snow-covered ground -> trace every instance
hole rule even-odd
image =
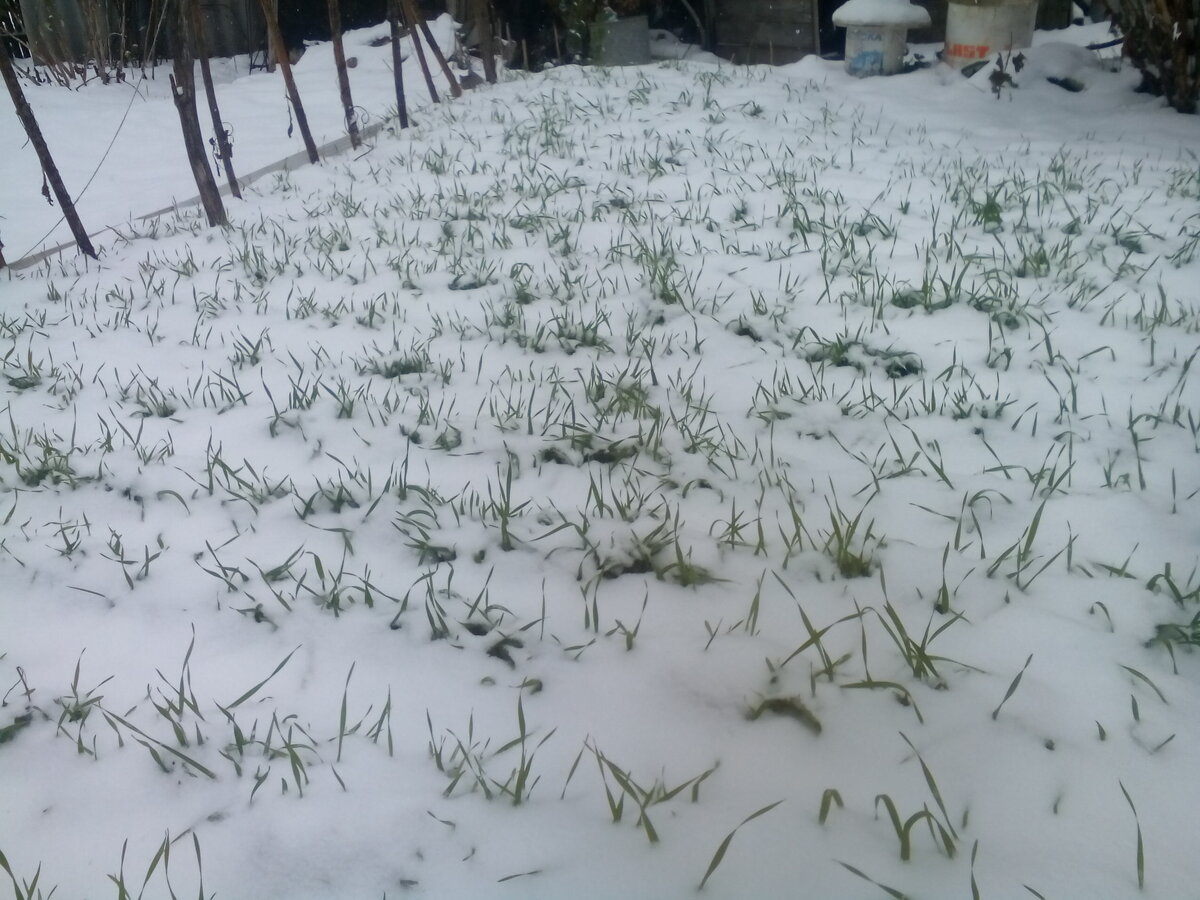
[[[433,108],[411,59],[405,72],[417,127],[384,130],[366,151],[266,177],[230,206],[230,229],[208,230],[195,208],[135,227],[132,218],[194,193],[164,81],[27,91],[68,184],[103,250],[99,264],[71,255],[0,276],[0,865],[58,897],[195,895],[227,897],[689,897],[700,886],[713,897],[1132,897],[1179,898],[1195,891],[1200,644],[1200,388],[1194,371],[1200,322],[1200,123],[1134,91],[1136,74],[1106,69],[1078,45],[1095,31],[1040,37],[1013,89],[939,68],[861,82],[815,58],[775,70],[682,60],[623,70],[569,68],[520,75]],[[4,98],[0,111],[0,231],[9,261],[68,237],[41,198],[38,166]],[[279,78],[225,64],[218,88],[242,172],[295,153]],[[378,28],[349,35],[354,97],[378,122],[394,104],[388,48],[369,48]],[[330,48],[317,46],[296,69],[318,141],[341,129]]]

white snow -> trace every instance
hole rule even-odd
[[[127,85],[26,88],[102,256],[98,264],[70,253],[0,277],[0,852],[18,880],[67,899],[119,893],[210,897],[655,898],[715,897],[836,897],[917,896],[1180,898],[1194,891],[1200,693],[1200,388],[1196,374],[1200,232],[1197,121],[1136,92],[1137,73],[1094,65],[1084,51],[1037,45],[1001,95],[940,65],[895,78],[860,80],[817,58],[774,69],[675,60],[627,70],[563,67],[430,104],[413,58],[404,65],[415,128],[386,127],[364,150],[265,177],[229,206],[230,228],[208,229],[195,208],[136,225],[135,217],[193,193],[163,72]],[[0,235],[9,261],[65,238],[7,99],[0,100]],[[224,63],[218,91],[243,173],[296,152],[279,80]],[[354,99],[379,122],[395,103],[383,28],[349,34]],[[295,69],[318,141],[337,137],[342,123],[329,47],[315,46]],[[1045,78],[1079,80],[1073,94]]]
[[[833,12],[833,24],[840,27],[859,26],[899,26],[915,28],[929,25],[931,20],[927,10],[906,0],[848,0]]]
[[[716,64],[721,62],[720,58],[710,52],[702,50],[696,45],[683,42],[680,38],[670,31],[663,29],[650,29],[650,47],[652,58],[659,60],[686,60],[690,62],[702,62]]]

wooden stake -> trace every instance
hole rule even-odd
[[[403,78],[403,60],[400,45],[400,26],[397,5],[397,0],[388,0],[388,17],[391,35],[391,44],[398,117],[402,130],[410,126],[407,110]]]
[[[77,244],[81,252],[94,259],[98,258],[90,239],[79,218],[73,202],[62,181],[59,171],[55,165],[38,124],[21,88],[4,42],[0,40],[0,70],[13,102],[16,113],[37,153],[43,170],[52,188]]]
[[[292,72],[287,50],[280,30],[277,16],[272,14],[271,0],[259,0],[263,12],[272,49],[283,76],[285,85],[310,162],[314,164],[319,163],[319,157],[298,92]]]
[[[334,55],[340,94],[345,116],[346,125],[352,148],[356,149],[362,144],[354,110],[343,42],[339,0],[328,0],[328,6]]]
[[[475,26],[479,41],[479,49],[483,64],[485,79],[490,84],[497,84],[497,75],[495,55],[494,26],[494,18],[491,0],[475,0]]]
[[[151,66],[152,75],[156,71],[158,55],[158,41],[166,22],[169,11],[167,0],[151,0],[150,11],[148,15],[145,33],[150,38],[144,42],[142,65],[142,71],[144,76],[146,65]]]
[[[199,0],[187,0],[191,19],[192,35],[200,65],[203,85],[212,122],[218,155],[222,162],[231,193],[235,198],[242,199],[240,188],[232,164],[232,148],[229,142],[229,137],[221,117],[216,97],[209,61],[209,55],[204,34]]]
[[[179,117],[186,151],[202,204],[210,226],[225,225],[227,221],[223,203],[209,164],[197,113],[191,28],[190,4],[179,2],[172,15],[170,39],[173,59],[173,73],[170,77],[173,98]]]
[[[403,16],[426,83],[433,103],[440,103],[440,99],[437,93],[425,55],[422,47],[414,20],[409,14],[410,4],[404,4],[404,0],[395,0]]]
[[[411,0],[401,0],[411,21],[416,22],[448,82],[451,94],[455,98],[462,97],[462,90],[445,57],[434,38],[424,18],[416,8]]]
[[[711,49],[708,37],[708,30],[698,14],[696,10],[688,0],[680,0],[680,2],[692,19],[697,27],[700,38],[700,44],[703,49]]]

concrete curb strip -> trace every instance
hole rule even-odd
[[[300,151],[238,178],[239,186],[245,188],[267,175],[280,171],[289,170],[309,165],[307,152]],[[70,241],[23,257],[8,263],[7,269],[17,271],[34,266],[76,247],[76,242]],[[195,196],[138,217],[135,221],[146,222],[178,210],[201,204],[200,196]],[[319,146],[318,152],[322,159],[344,153],[351,148],[350,139],[347,135]],[[365,141],[378,135],[390,122],[389,118],[360,129],[360,138]],[[94,238],[114,229],[112,225],[88,235]],[[227,196],[231,193],[228,184],[223,184],[220,189],[221,196]]]

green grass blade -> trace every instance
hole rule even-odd
[[[497,883],[503,883],[525,877],[534,876],[540,874],[544,870],[536,869],[502,877],[498,879]]]
[[[1010,684],[1002,700],[992,713],[992,718],[994,722],[998,717],[1000,710],[1016,691],[1026,670],[1032,661],[1033,654],[1030,654],[1022,668]]]
[[[952,836],[957,840],[958,836],[952,825],[944,802],[931,770],[927,766],[919,752],[910,740],[901,732],[901,736],[916,755],[931,793],[942,815],[946,826]]]
[[[298,646],[289,653],[275,668],[270,675],[248,690],[232,703],[226,705],[226,709],[233,709],[250,699],[276,675],[283,669],[294,654],[300,647]]]
[[[834,803],[840,809],[844,809],[844,803],[839,791],[833,788],[827,788],[823,793],[821,801],[818,820],[820,824],[824,825]]]
[[[1122,664],[1121,668],[1125,670],[1149,686],[1163,703],[1168,704],[1165,696],[1152,680],[1141,672],[1131,667]]]
[[[871,878],[860,870],[849,864],[839,860],[837,863],[853,874],[879,888],[895,900],[911,900],[908,896],[899,890],[880,883]]]
[[[1137,876],[1139,889],[1144,889],[1145,881],[1145,861],[1143,837],[1136,808],[1127,790],[1121,781],[1119,781],[1120,788],[1135,818],[1136,832],[1136,862]]]
[[[585,744],[580,750],[571,766],[560,796],[560,800],[565,798],[566,791],[587,748]]]
[[[341,702],[339,720],[339,729],[336,762],[341,762],[343,741],[346,733],[347,717],[348,693],[349,684],[356,664],[352,662],[347,677],[344,688],[343,695]]]
[[[713,856],[707,869],[697,889],[703,890],[711,876],[721,864],[730,845],[738,830],[751,821],[769,812],[782,803],[784,800],[778,800],[756,811],[747,817],[722,840]]]

